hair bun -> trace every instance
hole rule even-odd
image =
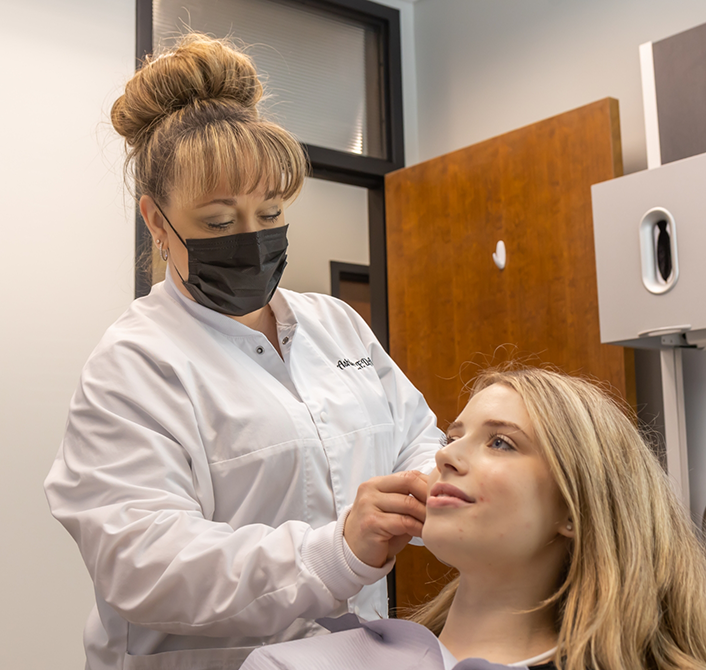
[[[251,58],[237,49],[226,40],[218,40],[195,32],[182,37],[175,47],[153,57],[148,57],[143,68],[136,73],[126,85],[125,93],[116,100],[111,111],[111,121],[116,131],[133,147],[141,143],[161,120],[189,106],[208,101],[221,102],[249,110],[257,117],[255,107],[262,97],[263,90]]]

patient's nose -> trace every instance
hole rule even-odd
[[[457,441],[454,441],[437,451],[435,457],[437,468],[442,474],[446,471],[451,471],[463,474],[466,469],[457,446],[455,446]]]

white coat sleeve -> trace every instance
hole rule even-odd
[[[132,350],[91,358],[72,401],[64,442],[45,484],[52,512],[74,537],[99,595],[127,621],[164,632],[181,635],[228,636],[263,636],[278,633],[299,617],[312,619],[327,615],[341,602],[384,575],[391,566],[363,575],[353,572],[344,558],[342,531],[344,518],[315,529],[300,521],[289,521],[275,528],[257,523],[238,528],[211,520],[204,512],[204,482],[208,482],[208,463],[196,444],[183,444],[173,436],[195,422],[192,404],[167,369]]]
[[[341,302],[354,324],[367,347],[375,369],[383,387],[394,423],[397,455],[394,471],[419,470],[427,475],[435,468],[435,455],[442,445],[443,433],[437,426],[437,419],[421,393],[410,381],[384,349],[366,322],[348,305]]]

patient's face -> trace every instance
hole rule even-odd
[[[447,431],[448,444],[437,453],[437,469],[430,475],[427,514],[422,536],[426,545],[437,557],[462,571],[478,569],[479,563],[504,569],[528,565],[547,558],[547,552],[567,551],[560,537],[567,534],[568,511],[544,459],[536,445],[534,431],[523,401],[517,392],[502,384],[494,384],[475,395]]]

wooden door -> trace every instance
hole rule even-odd
[[[606,99],[466,148],[390,174],[386,177],[387,236],[390,350],[394,359],[426,397],[443,430],[456,417],[465,402],[460,393],[479,366],[535,355],[529,362],[551,363],[566,371],[605,380],[634,406],[634,375],[632,351],[600,344],[590,185],[622,175],[622,163],[617,100]],[[423,549],[409,547],[397,558],[397,607],[415,604],[438,591],[448,570]],[[492,256],[500,239],[507,248],[507,266],[498,270]]]

